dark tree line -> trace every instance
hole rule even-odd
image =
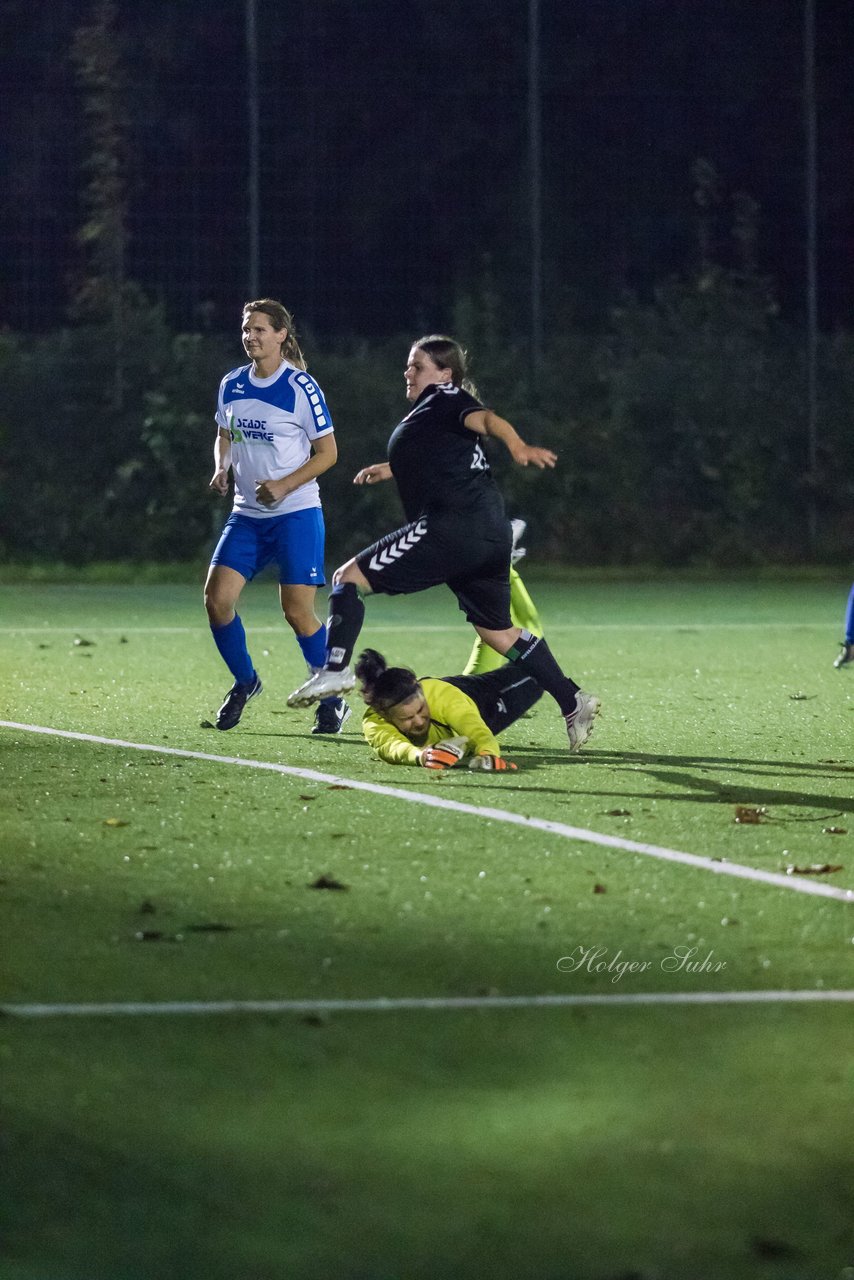
[[[474,371],[484,398],[513,420],[527,439],[557,448],[561,459],[554,473],[520,471],[497,452],[493,458],[512,512],[529,518],[533,554],[569,564],[677,566],[788,564],[810,560],[846,563],[854,540],[854,435],[850,427],[854,374],[854,336],[841,333],[820,343],[820,445],[818,473],[807,470],[802,336],[780,318],[765,281],[718,268],[699,277],[664,284],[650,304],[628,298],[604,331],[567,330],[550,338],[540,394],[534,402],[495,318],[503,311],[496,292],[459,298],[457,327],[476,353]],[[112,560],[204,563],[226,509],[209,491],[215,391],[222,372],[242,360],[237,339],[171,330],[159,309],[139,301],[127,318],[135,339],[123,351],[123,400],[116,404],[111,322],[78,324],[39,338],[0,337],[0,370],[5,388],[0,442],[4,487],[0,556],[7,561],[60,560],[75,564]],[[340,461],[322,482],[332,558],[365,543],[401,517],[393,488],[355,489],[351,477],[360,466],[383,457],[388,434],[404,408],[402,371],[412,332],[381,343],[325,344],[309,332],[304,336],[311,367],[327,394],[338,432]],[[806,512],[815,503],[819,543],[810,545]],[[49,387],[50,413],[33,421]]]
[[[844,560],[854,540],[853,339],[845,323],[827,323],[819,345],[819,460],[808,467],[797,187],[803,175],[791,148],[800,112],[795,0],[754,6],[711,0],[693,25],[675,23],[667,0],[542,7],[545,26],[545,347],[536,392],[531,387],[522,304],[528,271],[524,181],[524,3],[505,0],[503,23],[485,0],[415,8],[371,0],[294,1],[285,37],[277,24],[262,44],[265,261],[277,264],[265,286],[307,319],[306,345],[338,426],[341,462],[323,481],[332,555],[370,539],[399,516],[393,489],[353,490],[353,471],[379,457],[403,406],[401,366],[411,338],[427,329],[448,328],[471,347],[482,393],[531,439],[559,450],[560,467],[548,475],[522,473],[495,457],[512,511],[531,519],[531,550],[565,563],[691,565]],[[243,357],[237,339],[244,247],[242,5],[55,0],[19,63],[31,73],[33,120],[15,103],[4,226],[18,228],[22,256],[3,259],[7,287],[24,260],[54,282],[48,325],[28,326],[11,309],[1,341],[0,476],[4,485],[0,554],[5,560],[204,562],[224,512],[207,490],[217,380]],[[823,104],[832,117],[841,61],[825,30],[822,47]],[[835,250],[850,192],[843,184],[826,203],[825,258]],[[50,180],[63,156],[74,198]],[[839,271],[833,307],[839,309],[852,282]],[[28,195],[30,214],[11,213],[15,192]],[[152,254],[156,226],[163,226],[168,252]],[[776,41],[773,59],[766,43],[771,13]],[[405,39],[390,38],[405,9]],[[825,0],[825,19],[842,8]]]

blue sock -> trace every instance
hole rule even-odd
[[[854,644],[854,586],[852,586],[847,605],[845,617],[845,644]]]
[[[322,622],[319,628],[314,634],[307,636],[295,636],[309,669],[313,672],[323,667],[326,659],[326,627]]]
[[[255,670],[247,648],[244,628],[239,615],[235,615],[231,622],[221,627],[211,627],[212,636],[221,656],[237,683],[250,683],[255,675]]]

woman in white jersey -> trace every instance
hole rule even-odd
[[[263,689],[247,646],[244,629],[236,608],[243,586],[271,561],[278,562],[280,604],[311,671],[324,665],[327,630],[315,613],[316,588],[324,584],[324,527],[317,478],[337,462],[337,450],[332,421],[320,388],[307,372],[291,316],[280,302],[267,298],[245,303],[242,315],[242,342],[250,362],[227,373],[220,385],[216,418],[218,429],[214,449],[215,468],[209,487],[226,497],[231,473],[234,481],[234,506],[212,558],[205,586],[205,604],[215,644],[235,680],[217,715],[216,728],[228,731],[239,722],[247,701]],[[313,733],[338,733],[351,712],[341,697],[333,697],[318,705]]]

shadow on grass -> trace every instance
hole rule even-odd
[[[671,756],[632,752],[586,751],[580,756],[524,748],[511,753],[527,770],[569,763],[575,767],[584,766],[589,770],[604,765],[611,771],[625,769],[636,775],[640,773],[673,789],[645,792],[631,791],[624,788],[601,790],[591,787],[580,789],[575,776],[571,788],[573,795],[588,795],[606,798],[660,800],[765,807],[789,807],[829,810],[827,817],[854,812],[854,798],[848,789],[844,794],[764,787],[756,782],[735,782],[731,779],[740,772],[757,778],[785,776],[787,770],[810,779],[829,782],[854,779],[854,766],[830,761],[808,764],[804,762],[753,760],[747,758],[704,756]],[[716,770],[726,770],[725,781],[704,775]]]
[[[622,752],[585,749],[581,754],[530,747],[508,748],[507,758],[519,764],[520,769],[497,777],[460,768],[442,777],[426,776],[421,771],[370,760],[376,767],[376,782],[409,790],[430,781],[454,791],[466,783],[476,783],[479,792],[494,792],[509,802],[514,794],[563,796],[569,791],[574,796],[599,796],[603,799],[656,800],[765,807],[772,806],[829,810],[827,817],[854,812],[854,796],[764,787],[754,782],[734,783],[731,778],[741,772],[756,778],[785,776],[787,772],[818,781],[854,780],[854,765],[829,760],[817,762],[753,759],[742,757],[702,755],[666,755],[629,751]],[[566,767],[575,770],[583,766],[588,769],[605,766],[612,771],[630,770],[633,775],[640,773],[673,789],[643,792],[621,789],[580,788],[578,773],[567,774],[566,787],[526,785],[525,776],[540,769]],[[312,739],[311,731],[288,733],[247,730],[242,739],[317,741],[326,753],[364,744],[353,733]],[[323,761],[303,762],[306,769],[323,769]],[[726,781],[703,775],[726,770]]]

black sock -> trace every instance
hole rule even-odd
[[[326,670],[340,671],[349,664],[364,620],[365,607],[354,582],[345,582],[333,587],[329,598],[327,626]]]
[[[518,639],[505,655],[508,660],[518,666],[527,676],[531,676],[538,684],[556,700],[563,715],[568,714],[576,709],[575,698],[579,686],[563,673],[545,640],[523,629]]]

